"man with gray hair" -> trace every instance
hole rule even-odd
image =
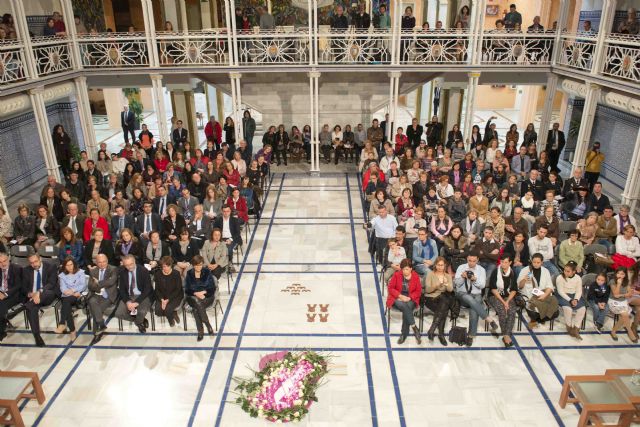
[[[148,322],[145,317],[151,308],[151,302],[154,292],[152,287],[150,274],[145,267],[137,264],[134,255],[128,255],[122,258],[122,267],[119,274],[118,294],[120,301],[115,314],[117,318],[134,322],[142,334],[146,333]]]
[[[96,257],[96,268],[92,269],[89,274],[90,278],[88,287],[91,292],[88,302],[91,314],[93,318],[95,327],[94,330],[96,335],[102,334],[107,327],[104,321],[105,313],[112,305],[116,304],[118,297],[118,269],[111,265],[109,265],[107,256],[99,253]]]

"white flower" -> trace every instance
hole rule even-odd
[[[304,394],[303,390],[300,390],[298,394],[301,398]]]
[[[302,400],[298,399],[299,400],[295,400],[293,404],[296,406],[300,405],[302,404]]]
[[[277,419],[276,422],[277,424],[281,424],[282,422],[282,420],[281,419]]]
[[[303,403],[305,406],[308,405],[308,400],[305,400]]]
[[[293,414],[296,418],[300,417],[300,413],[297,411]]]

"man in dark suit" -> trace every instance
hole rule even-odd
[[[197,240],[200,248],[202,248],[205,240],[209,239],[211,234],[212,228],[212,222],[210,218],[204,214],[203,205],[199,204],[194,207],[194,213],[193,217],[190,222],[187,223],[187,225],[192,237]]]
[[[183,122],[180,120],[176,121],[177,127],[173,132],[172,135],[173,144],[176,149],[180,149],[188,140],[188,130],[183,128]]]
[[[522,181],[521,184],[521,197],[525,195],[528,190],[532,192],[535,201],[542,201],[544,198],[544,186],[541,180],[538,180],[539,173],[537,169],[532,169],[529,173],[529,178]]]
[[[119,239],[121,233],[124,228],[127,228],[133,232],[135,226],[133,217],[131,215],[125,214],[125,210],[123,206],[119,205],[115,207],[115,215],[111,219],[111,234],[115,240]]]
[[[136,141],[134,130],[135,130],[135,117],[134,112],[130,111],[128,105],[125,105],[121,114],[121,124],[123,132],[125,144],[129,142],[129,134],[131,135],[132,143]]]
[[[165,186],[160,186],[162,187],[158,187],[157,196],[153,200],[153,212],[159,215],[163,220],[167,213],[167,209],[168,205],[175,203],[175,200],[172,196],[168,195]]]
[[[148,242],[150,231],[156,231],[161,232],[161,228],[162,218],[156,213],[152,212],[153,208],[153,203],[150,201],[145,201],[143,205],[143,213],[136,218],[134,232],[141,241],[142,246],[144,251]]]
[[[77,239],[83,239],[84,224],[86,219],[85,215],[79,213],[78,205],[75,203],[69,203],[67,207],[68,214],[63,218],[62,223],[62,228],[66,227],[71,228],[74,233]]]
[[[231,207],[226,204],[222,206],[222,215],[216,217],[214,221],[213,228],[219,228],[222,232],[222,240],[227,244],[229,261],[232,262],[233,258],[233,251],[236,245],[242,245],[242,239],[239,219],[231,216]]]
[[[558,165],[560,155],[564,147],[566,142],[564,132],[559,129],[559,123],[555,122],[553,125],[552,129],[548,131],[547,140],[545,150],[548,152],[551,171],[559,172]]]
[[[383,143],[388,141],[387,134],[387,126],[390,126],[390,137],[392,141],[394,137],[393,123],[390,120],[389,113],[385,114],[385,120],[380,123],[380,126],[383,132]]]
[[[116,304],[118,297],[118,268],[109,264],[108,257],[102,253],[96,256],[96,267],[90,271],[89,290],[92,292],[89,298],[88,302],[95,326],[95,333],[100,334],[107,328],[104,320],[105,313],[110,306]]]
[[[562,192],[562,197],[566,198],[574,193],[574,189],[584,187],[588,187],[588,184],[585,178],[582,177],[582,168],[576,168],[573,173],[573,176],[565,181]]]
[[[183,215],[186,222],[189,222],[193,218],[194,212],[195,207],[199,202],[197,198],[191,196],[189,188],[182,188],[182,196],[177,200],[177,204],[181,210]]]
[[[8,312],[11,308],[25,300],[22,287],[22,269],[19,265],[11,263],[8,254],[4,253],[0,253],[0,343],[6,336],[6,328],[8,324],[7,316]]]
[[[438,121],[438,117],[434,114],[430,122],[426,123],[425,130],[426,138],[428,146],[435,148],[442,138],[443,129],[443,125]]]
[[[118,319],[133,321],[136,325],[141,333],[145,333],[148,326],[148,322],[145,317],[148,312],[151,308],[153,300],[153,290],[149,273],[145,267],[137,264],[134,256],[128,255],[122,258],[122,267],[119,272],[118,294],[120,301],[115,314]]]
[[[41,308],[52,304],[60,293],[57,269],[54,264],[43,262],[41,258],[37,253],[28,258],[29,265],[23,269],[23,287],[22,292],[27,298],[25,305],[32,333],[34,337],[36,346],[44,348],[45,344],[40,334],[39,312]]]
[[[145,171],[147,166],[149,162],[149,160],[143,157],[141,152],[137,152],[136,155],[136,159],[132,162],[134,166],[134,171],[138,173],[141,173]]]
[[[418,118],[412,119],[412,124],[408,127],[406,132],[409,143],[414,150],[420,145],[420,141],[422,137],[423,132],[423,128],[418,122]]]

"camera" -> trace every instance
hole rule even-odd
[[[466,274],[468,278],[472,277],[474,274],[474,272],[470,270],[466,271]]]

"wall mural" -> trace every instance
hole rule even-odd
[[[103,32],[107,29],[105,28],[104,11],[102,1],[88,0],[72,0],[74,15],[78,15],[88,31],[94,26],[99,32]]]
[[[272,13],[275,19],[276,25],[291,26],[304,26],[308,25],[308,17],[307,4],[306,0],[286,0],[282,1],[272,1]],[[319,25],[330,25],[333,14],[336,6],[341,5],[345,8],[345,11],[350,11],[352,3],[357,3],[357,0],[350,1],[335,0],[329,1],[318,0],[318,5],[327,4],[318,8],[318,21]],[[266,6],[264,0],[243,0],[235,4],[242,7],[253,25],[258,25],[259,17],[256,11],[257,7],[262,6]],[[387,3],[383,0],[373,0],[373,10],[377,10],[379,4]],[[365,4],[364,0],[358,2]]]

